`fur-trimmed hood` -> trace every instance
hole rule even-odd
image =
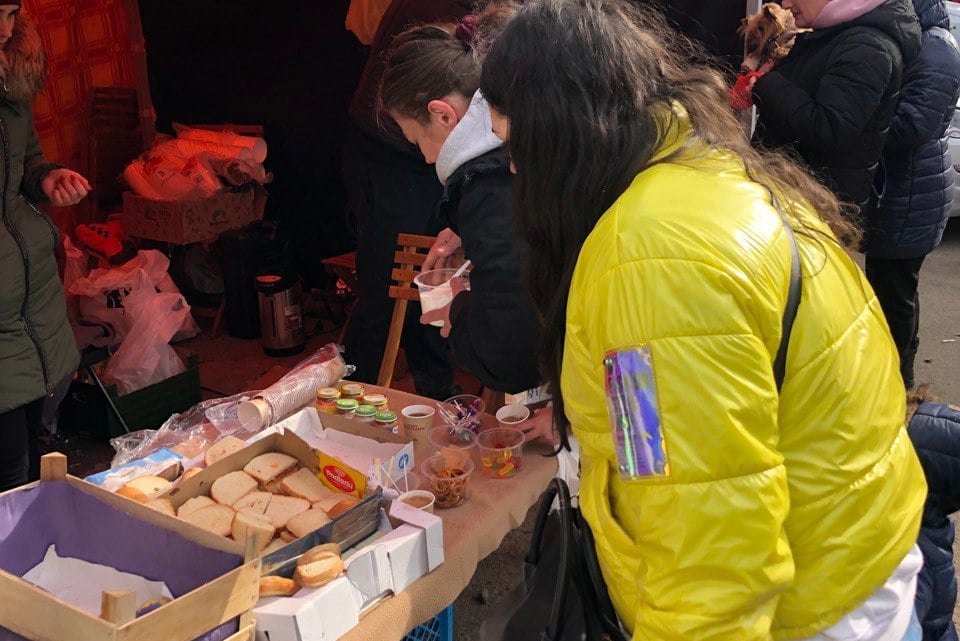
[[[0,90],[0,96],[10,102],[29,102],[43,88],[46,60],[39,33],[30,18],[20,14],[16,19],[12,37],[0,51],[0,76],[3,80]]]

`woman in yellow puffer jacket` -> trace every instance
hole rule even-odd
[[[621,622],[637,640],[686,641],[790,639],[896,641],[917,633],[912,606],[920,555],[915,546],[926,487],[904,426],[904,394],[894,345],[872,289],[840,243],[858,240],[834,197],[785,156],[752,151],[726,104],[723,81],[715,71],[689,63],[698,52],[676,38],[659,18],[641,13],[618,0],[530,0],[487,54],[480,86],[494,112],[494,130],[509,142],[517,173],[518,225],[529,249],[528,284],[544,326],[543,367],[555,392],[554,418],[563,436],[570,427],[582,447],[581,509],[595,532],[601,566]],[[778,393],[774,370],[791,276],[791,234],[773,203],[778,201],[798,243],[803,295],[788,344],[785,381]]]

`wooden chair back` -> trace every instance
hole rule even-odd
[[[407,234],[399,234],[391,278],[394,283],[389,289],[389,296],[395,300],[389,331],[377,382],[378,386],[389,387],[392,381],[400,344],[407,309],[410,301],[419,301],[419,293],[413,281],[420,272],[429,250],[435,242],[436,237]]]

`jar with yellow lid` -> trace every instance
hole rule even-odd
[[[378,412],[388,410],[388,400],[385,395],[377,393],[371,393],[363,395],[363,404],[375,407]]]
[[[330,387],[317,389],[316,398],[316,407],[319,412],[336,413],[336,403],[340,398],[341,394],[339,389]]]
[[[355,416],[356,420],[364,423],[371,424],[375,422],[377,411],[373,406],[367,405],[361,405],[356,408]]]
[[[360,383],[345,383],[340,386],[341,398],[346,399],[354,399],[359,401],[365,393],[365,386]]]
[[[387,410],[377,412],[375,418],[375,425],[382,429],[396,433],[399,425],[397,415],[395,412]]]
[[[359,404],[355,399],[344,399],[342,398],[336,402],[336,414],[352,418],[354,416]]]

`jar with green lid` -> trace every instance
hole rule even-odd
[[[358,421],[365,423],[373,424],[378,410],[372,406],[368,405],[361,405],[356,408],[355,417]]]
[[[336,411],[338,415],[353,417],[359,405],[359,403],[354,399],[342,399],[342,398],[336,402]]]
[[[365,393],[365,386],[360,383],[345,383],[340,386],[341,398],[348,399],[355,399],[359,401]]]
[[[387,410],[385,411],[380,411],[376,413],[375,422],[377,427],[394,432],[398,431],[398,424],[397,413]]]
[[[336,413],[336,403],[339,399],[341,395],[339,389],[330,387],[317,389],[316,398],[316,407],[319,412]]]
[[[388,400],[385,395],[377,393],[364,394],[363,403],[375,407],[377,411],[384,411],[388,410]]]

